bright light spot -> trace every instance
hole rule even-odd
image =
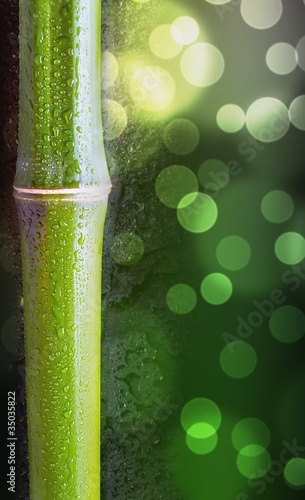
[[[200,136],[199,131],[196,125],[191,121],[187,119],[175,119],[167,125],[164,131],[163,140],[165,145],[172,153],[180,155],[186,155],[192,152],[197,146],[199,142]]]
[[[117,60],[115,56],[109,51],[105,51],[105,52],[102,57],[102,84],[105,89],[109,88],[112,84],[113,85],[117,78],[119,73],[119,65]]]
[[[196,41],[199,35],[199,27],[197,22],[193,18],[185,16],[183,16],[176,19],[172,24],[171,29],[171,33],[172,37],[178,44],[183,45],[188,45]]]
[[[220,51],[214,46],[208,43],[197,43],[186,49],[181,58],[180,67],[181,67],[181,71],[186,81],[192,85],[198,87],[207,87],[217,82],[221,77],[224,71],[225,64],[224,59]]]
[[[184,284],[177,284],[170,288],[167,294],[166,299],[167,304],[170,310],[176,314],[182,315],[190,313],[195,307],[197,302],[197,297],[195,292],[191,286]]]
[[[152,52],[158,57],[162,59],[170,59],[176,57],[180,53],[182,49],[182,45],[173,39],[171,32],[171,26],[167,24],[163,24],[155,28],[152,32],[149,39],[149,45]]]
[[[201,285],[201,293],[204,300],[211,304],[215,305],[219,305],[224,303],[228,301],[232,294],[233,290],[232,283],[228,277],[220,273],[214,273],[205,277]]]
[[[113,140],[120,136],[124,131],[127,125],[127,115],[125,110],[121,104],[113,100],[107,99],[102,100],[103,122],[103,128],[104,138],[107,140]]]
[[[159,112],[165,110],[171,103],[175,95],[175,83],[171,75],[164,69],[158,66],[146,66],[144,67],[138,67],[133,73],[133,75],[130,79],[130,94],[134,102],[143,110],[151,112]]]
[[[209,159],[201,164],[198,170],[198,175],[199,181],[204,188],[209,192],[214,193],[218,191],[219,189],[224,187],[228,184],[230,177],[228,169],[225,163],[220,160],[216,159]]]
[[[198,182],[194,173],[187,167],[180,165],[172,165],[162,170],[157,178],[155,186],[157,195],[160,201],[165,205],[171,208],[177,208],[181,199],[189,193],[194,193],[194,199],[195,199],[198,188]]]
[[[215,431],[214,427],[209,424],[203,422],[200,422],[193,424],[187,431],[188,434],[193,437],[199,439],[204,439],[209,437],[215,433]]]
[[[303,236],[295,232],[286,232],[280,236],[277,240],[275,244],[275,252],[277,257],[282,263],[290,265],[298,264],[300,262],[305,258],[305,240]]]
[[[151,0],[133,0],[133,2],[140,4],[144,4],[149,2]]]
[[[271,333],[275,339],[280,342],[288,344],[293,343],[299,340],[304,336],[305,332],[305,316],[303,312],[299,308],[290,305],[286,305],[278,308],[273,313],[269,321],[269,326]]]
[[[232,133],[239,131],[244,125],[245,121],[245,115],[243,111],[239,106],[232,104],[228,104],[219,109],[216,119],[219,127],[225,132]]]
[[[268,51],[266,57],[266,61],[268,66],[271,71],[279,75],[285,75],[290,73],[296,68],[297,64],[297,53],[294,47],[287,43],[275,43]]]
[[[241,379],[246,377],[250,375],[254,370],[256,366],[257,362],[257,357],[255,351],[251,345],[243,341],[235,341],[228,344],[222,350],[220,356],[220,365],[225,374],[233,378],[237,379]]]
[[[298,43],[296,49],[298,57],[298,63],[301,69],[305,71],[305,36],[301,38]]]
[[[276,24],[282,16],[283,8],[281,0],[242,0],[241,7],[241,14],[245,22],[251,27],[258,29],[266,29],[270,28]]]
[[[259,141],[268,143],[279,140],[281,138],[287,133],[290,123],[288,111],[285,105],[277,99],[269,97],[264,97],[254,102],[249,108],[246,114],[246,124],[248,129],[252,136],[259,140]]]
[[[189,428],[187,432],[186,439],[186,443],[189,449],[194,453],[200,455],[204,455],[209,453],[214,450],[217,445],[218,439],[217,433],[214,428],[210,425],[206,423],[202,422],[198,422]]]
[[[267,220],[273,223],[281,223],[286,221],[290,218],[293,213],[294,209],[294,204],[292,199],[290,195],[283,191],[278,190],[274,190],[266,194],[262,201],[261,205],[261,209],[264,216]]]
[[[210,229],[216,222],[218,214],[217,206],[214,200],[208,195],[201,193],[197,193],[194,199],[194,193],[190,193],[181,199],[178,206],[177,213],[177,217],[179,222],[184,229],[193,233],[201,233]]]
[[[305,130],[305,95],[301,95],[294,99],[290,106],[289,111],[289,116],[292,124],[297,128],[303,131]]]
[[[119,58],[119,63],[121,70],[121,72],[125,79],[129,81],[136,76],[137,72],[145,67],[151,65],[149,60],[142,52],[141,54],[134,52],[130,51],[122,54]]]

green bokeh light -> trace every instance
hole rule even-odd
[[[240,473],[244,476],[248,478],[256,478],[263,477],[267,473],[271,460],[270,456],[267,450],[263,447],[255,444],[251,444],[243,448],[239,453],[237,459],[237,467]]]
[[[202,186],[210,192],[214,192],[221,188],[225,187],[229,183],[230,177],[227,165],[219,159],[209,159],[201,164],[198,170],[198,179]]]
[[[187,314],[191,312],[195,308],[197,301],[197,297],[195,292],[191,286],[184,284],[177,284],[170,288],[167,294],[166,299],[167,304],[170,310],[176,314]]]
[[[125,110],[121,104],[113,100],[109,99],[103,99],[102,103],[103,115],[103,126],[104,138],[107,140],[113,140],[120,136],[124,131],[127,125],[127,114]]]
[[[114,84],[118,76],[119,72],[119,65],[116,57],[108,50],[103,53],[102,62],[102,84],[105,89],[107,89],[112,85]]]
[[[266,29],[270,28],[276,24],[281,17],[283,10],[282,4],[281,0],[268,0],[268,2],[265,0],[242,0],[241,5],[241,13],[244,20],[250,27],[257,29]]]
[[[192,437],[198,439],[205,439],[211,436],[216,432],[214,427],[209,424],[203,422],[199,422],[194,424],[187,430],[187,434]]]
[[[144,253],[144,245],[142,239],[134,233],[122,232],[115,236],[114,240],[111,246],[111,254],[113,259],[117,264],[125,266],[133,265],[137,263],[142,257]]]
[[[187,48],[181,58],[180,68],[183,76],[187,82],[196,87],[206,87],[215,84],[221,77],[224,71],[225,64],[224,59],[220,51],[214,46],[208,43],[197,43]]]
[[[193,426],[198,423],[204,423],[209,424],[216,432],[221,424],[221,413],[219,407],[212,400],[205,398],[195,398],[186,403],[182,410],[181,415],[181,422],[182,426],[186,432]]]
[[[294,210],[294,204],[292,199],[290,195],[283,191],[279,190],[275,190],[266,194],[263,199],[261,205],[261,209],[264,216],[267,220],[273,223],[280,223],[284,222],[289,219],[292,215]]]
[[[190,198],[190,203],[196,198],[196,194],[198,187],[198,182],[194,173],[187,167],[180,165],[172,165],[161,171],[157,178],[155,187],[157,196],[162,203],[171,208],[177,208],[181,199],[190,193],[193,193],[193,198]]]
[[[239,106],[232,104],[227,104],[219,109],[216,119],[219,127],[225,132],[229,133],[233,133],[237,132],[244,126],[245,120],[245,115],[243,111]]]
[[[286,465],[284,471],[284,477],[289,486],[295,489],[305,489],[305,458],[292,458]]]
[[[164,131],[163,140],[165,145],[169,150],[171,152],[178,155],[186,155],[194,151],[199,143],[200,136],[199,131],[196,125],[191,121],[187,119],[175,119],[167,125]]]
[[[196,244],[196,250],[201,257],[202,265],[206,273],[218,271],[228,275],[232,281],[236,295],[243,301],[246,296],[252,296],[256,300],[263,296],[268,297],[272,289],[278,287],[280,274],[283,274],[283,266],[276,258],[274,252],[269,250],[274,247],[276,239],[281,233],[281,229],[266,222],[260,211],[261,202],[266,192],[266,182],[251,176],[244,179],[239,177],[238,181],[232,178],[228,187],[219,192],[219,196],[214,198],[218,205],[219,217],[214,228]],[[224,268],[220,268],[217,258],[216,249],[220,241],[225,237],[231,235],[239,235],[249,243],[251,250],[251,257],[247,265],[239,271],[229,272]]]
[[[147,65],[143,66],[139,65],[135,62],[134,67],[131,61],[129,64],[131,73],[129,77],[129,88],[131,97],[135,104],[142,110],[154,113],[164,112],[170,105],[175,97],[176,89],[175,81],[169,72],[160,66]]]
[[[277,257],[282,263],[290,265],[296,264],[300,262],[304,259],[305,255],[305,240],[303,236],[298,233],[294,232],[286,232],[280,236],[277,240],[275,244],[275,253]]]
[[[290,120],[295,127],[303,131],[305,130],[305,95],[301,95],[296,98],[293,101],[290,106],[289,111]]]
[[[202,193],[197,193],[194,199],[194,193],[190,193],[181,199],[178,206],[177,213],[178,220],[183,228],[193,233],[201,233],[210,229],[216,222],[218,214],[217,205],[211,197]]]
[[[229,278],[223,274],[219,273],[214,273],[205,277],[201,285],[201,293],[203,298],[209,303],[215,305],[219,305],[224,303],[228,301],[232,294],[233,290],[232,284]]]
[[[266,58],[266,62],[270,70],[275,73],[279,75],[285,75],[290,73],[296,68],[297,64],[297,53],[295,48],[291,45],[287,43],[282,42],[274,44],[270,47],[267,53]]]
[[[250,246],[247,241],[242,238],[238,236],[233,235],[225,238],[221,240],[216,249],[216,255],[217,259],[221,266],[228,270],[235,271],[239,270],[243,268],[247,265],[250,260],[251,256],[251,250]]]
[[[232,441],[234,446],[237,451],[240,451],[244,448],[254,443],[264,448],[268,448],[270,441],[270,432],[266,424],[262,420],[255,418],[250,417],[240,420],[235,426],[232,432]]]
[[[270,97],[264,97],[251,104],[246,114],[246,123],[248,130],[252,136],[262,142],[268,143],[276,141],[282,138],[287,132],[290,125],[290,121],[288,111],[285,105],[277,99]]]
[[[149,38],[149,45],[152,52],[158,57],[162,59],[171,59],[175,57],[180,53],[182,49],[182,45],[173,39],[171,31],[171,25],[167,24],[163,24],[156,27],[152,32]]]
[[[221,367],[225,374],[233,378],[238,379],[244,378],[250,375],[255,369],[257,362],[257,357],[254,348],[247,343],[243,341],[234,341],[223,348],[220,355],[220,363]]]
[[[275,339],[283,343],[293,343],[297,341],[302,338],[305,332],[305,315],[301,310],[294,306],[288,305],[284,305],[275,310],[270,319],[269,324],[270,330]]]
[[[188,447],[192,452],[196,454],[203,455],[207,454],[213,451],[217,445],[218,439],[217,433],[214,428],[210,425],[203,422],[199,422],[194,424],[187,430],[186,439],[186,443]]]

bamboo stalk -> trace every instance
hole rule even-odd
[[[110,186],[102,140],[100,93],[100,61],[101,5],[99,0],[20,0],[20,105],[18,158],[14,189],[19,214],[23,268],[27,409],[31,500],[98,500],[100,496],[100,335],[101,313],[101,266],[103,231]]]

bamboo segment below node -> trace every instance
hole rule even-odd
[[[17,191],[16,195],[21,227],[25,323],[25,342],[28,430],[30,470],[31,500],[57,499],[74,500],[98,500],[100,496],[100,352],[101,294],[101,262],[103,226],[107,207],[107,195],[102,199],[86,197],[77,198],[77,194],[25,194]]]

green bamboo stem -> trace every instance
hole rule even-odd
[[[18,158],[14,189],[19,215],[22,251],[24,300],[26,381],[31,500],[98,500],[100,496],[100,346],[101,302],[101,262],[104,224],[110,187],[102,140],[100,90],[100,20],[101,2],[97,0],[20,0],[20,105]]]

